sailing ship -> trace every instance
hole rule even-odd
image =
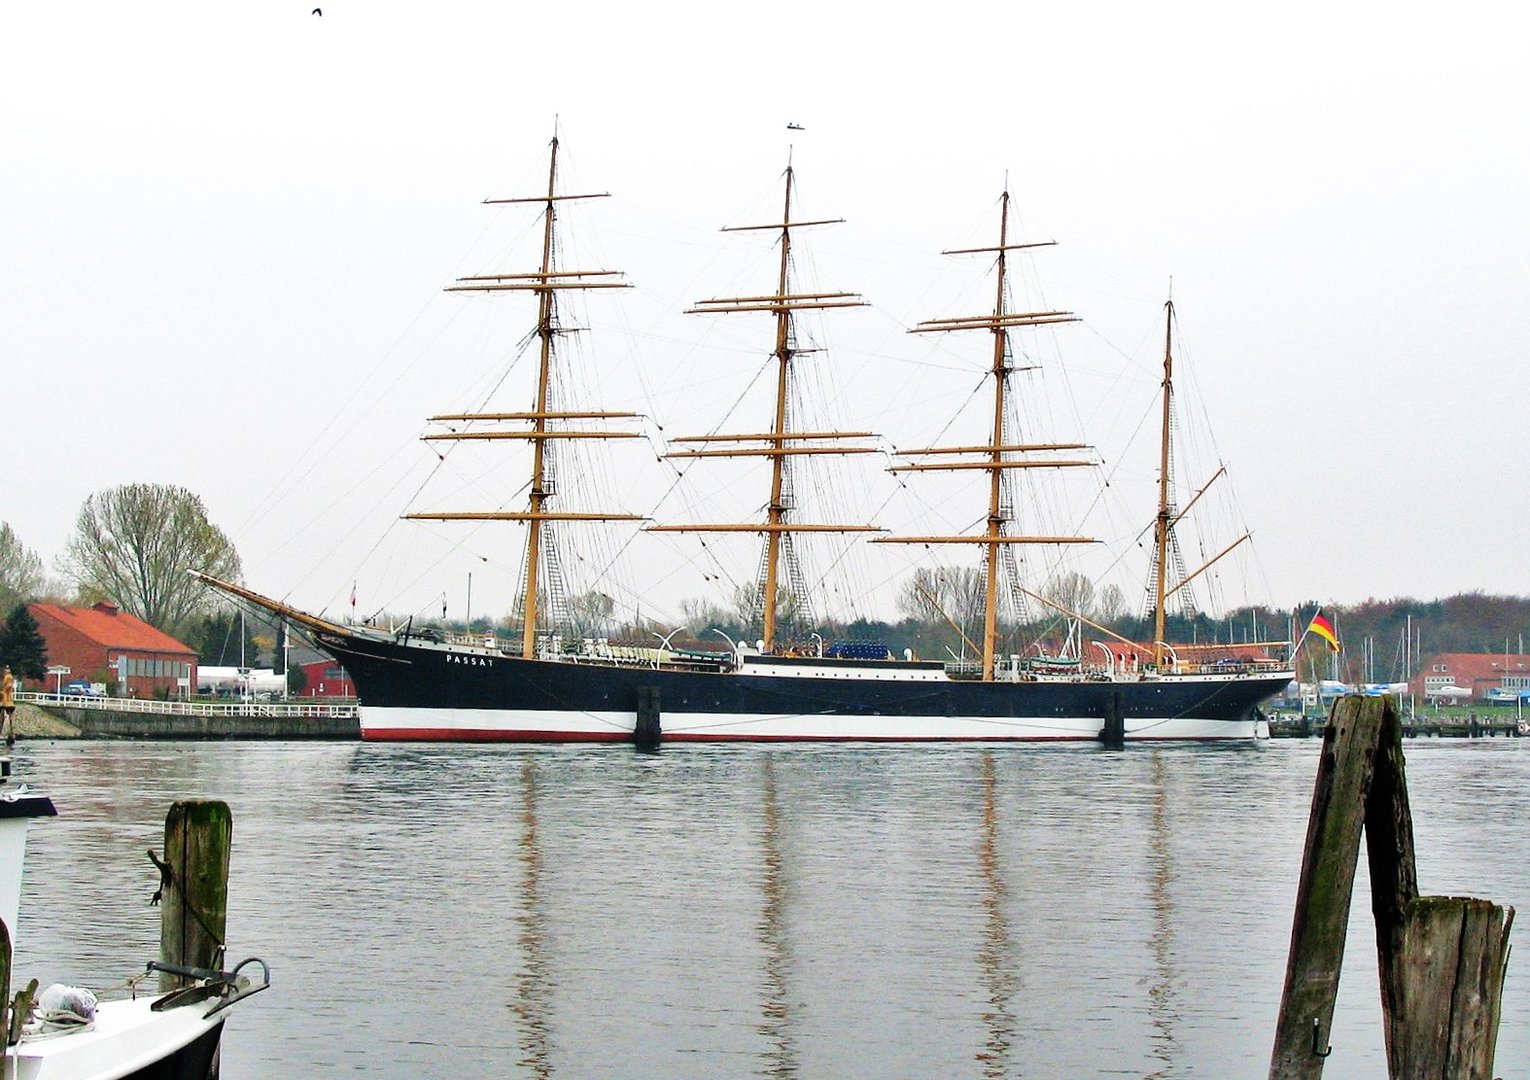
[[[641,514],[559,509],[552,464],[564,439],[629,439],[632,412],[560,408],[550,396],[561,293],[626,287],[614,270],[561,270],[557,265],[559,207],[568,200],[600,197],[560,191],[557,137],[553,138],[545,196],[485,201],[541,204],[543,259],[535,272],[459,278],[452,291],[533,292],[538,303],[539,375],[532,409],[522,412],[449,414],[431,418],[454,426],[427,439],[524,441],[530,447],[531,471],[524,510],[409,513],[413,519],[516,522],[527,528],[519,639],[332,621],[228,582],[201,575],[207,584],[299,626],[349,670],[358,691],[363,739],[376,740],[612,742],[623,741],[985,741],[1251,738],[1256,734],[1259,705],[1293,678],[1287,659],[1258,655],[1199,661],[1164,644],[1165,601],[1187,581],[1168,582],[1175,524],[1184,514],[1173,507],[1168,488],[1172,339],[1166,337],[1160,503],[1155,529],[1154,641],[1134,643],[1069,611],[1068,617],[1114,638],[1099,665],[1001,653],[1000,584],[1058,606],[1015,582],[1015,545],[1091,544],[1090,537],[1035,535],[1015,529],[1010,474],[1027,469],[1067,469],[1089,465],[1083,444],[1017,442],[1006,423],[1014,331],[1076,321],[1069,311],[1010,311],[1007,280],[1011,252],[1044,245],[1011,241],[1009,193],[1002,194],[997,243],[949,253],[992,256],[997,278],[992,312],[921,322],[916,333],[986,332],[991,340],[992,423],[985,442],[914,450],[894,471],[980,474],[987,480],[986,528],[974,534],[892,536],[870,524],[799,521],[791,494],[792,462],[807,455],[860,455],[875,450],[870,432],[799,429],[788,406],[799,349],[795,321],[801,313],[862,305],[855,293],[795,290],[791,272],[794,231],[835,221],[794,218],[794,172],[788,165],[780,221],[733,228],[776,235],[780,265],[772,293],[700,301],[691,311],[704,314],[764,313],[774,320],[775,405],[765,430],[676,438],[671,459],[762,458],[771,473],[763,520],[647,525],[653,532],[751,533],[765,539],[755,610],[763,633],[754,645],[730,641],[727,651],[603,648],[559,634],[542,612],[546,569],[557,570],[551,531],[581,521],[641,522]],[[872,534],[872,543],[975,546],[982,552],[983,630],[977,665],[895,656],[884,647],[792,649],[777,624],[783,602],[805,586],[793,569],[793,538],[809,533]]]

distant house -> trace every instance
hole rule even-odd
[[[197,655],[193,649],[111,603],[104,602],[85,609],[45,603],[27,605],[47,646],[49,664],[70,667],[69,679],[109,684],[118,695],[143,698],[185,696],[196,683]]]
[[[1449,653],[1435,655],[1426,659],[1410,684],[1410,691],[1423,697],[1458,698],[1464,702],[1483,703],[1517,698],[1523,692],[1530,691],[1530,655]],[[1470,695],[1458,694],[1456,690],[1468,691]]]
[[[306,679],[302,693],[304,697],[343,698],[354,698],[356,694],[355,686],[347,671],[335,659],[323,659],[301,664]]]

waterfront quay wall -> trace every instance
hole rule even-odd
[[[360,738],[359,720],[355,717],[287,717],[277,718],[244,715],[190,716],[100,712],[87,709],[61,709],[62,719],[79,729],[81,738],[190,739],[225,740],[256,739],[298,740],[307,739],[336,740]]]
[[[16,721],[17,734],[22,737],[220,740],[360,740],[359,716],[354,706],[221,705],[196,707],[182,703],[130,702],[113,699],[98,702],[40,694],[19,703]]]

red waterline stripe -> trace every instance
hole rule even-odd
[[[487,729],[425,728],[362,730],[363,741],[504,742],[548,743],[611,743],[632,741],[633,733],[574,733],[559,731],[526,730],[500,731]],[[903,736],[803,736],[779,735],[719,735],[684,733],[661,733],[661,742],[695,742],[766,743],[803,742],[826,743],[973,743],[1098,742],[1099,735],[951,737],[914,738]],[[1128,736],[1128,742],[1187,742],[1253,741],[1252,736]]]

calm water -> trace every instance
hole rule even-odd
[[[23,744],[17,768],[55,798],[61,817],[33,824],[20,930],[17,974],[106,988],[133,973],[157,950],[156,876],[143,851],[161,848],[164,814],[174,798],[221,797],[236,815],[228,951],[267,959],[276,985],[235,1013],[223,1042],[225,1080],[359,1073],[379,1077],[1263,1077],[1269,1061],[1318,742],[1284,741],[1255,746],[1146,749],[668,748],[653,757],[613,748],[67,742]],[[1420,741],[1407,745],[1422,889],[1521,905],[1530,897],[1530,740]],[[1385,1076],[1363,859],[1328,1076]],[[1530,960],[1517,950],[1506,991],[1497,1073],[1511,1077],[1530,1073]]]

